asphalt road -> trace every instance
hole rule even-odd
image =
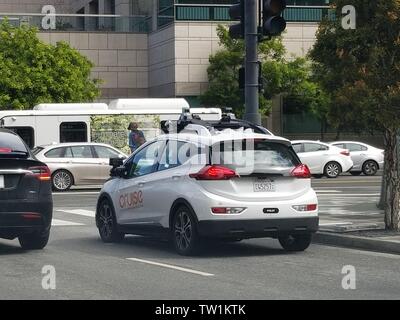
[[[313,245],[304,253],[289,254],[283,251],[276,240],[270,239],[245,240],[240,243],[210,245],[202,255],[195,257],[183,257],[176,255],[169,244],[157,240],[131,236],[120,244],[104,244],[100,241],[93,219],[97,190],[86,190],[54,195],[56,213],[50,243],[45,250],[38,252],[25,252],[20,249],[17,241],[0,240],[0,299],[203,299],[377,299],[400,298],[400,277],[399,268],[400,256],[317,245]],[[378,197],[370,195],[379,193],[380,177],[357,177],[345,176],[333,181],[327,179],[313,180],[313,184],[319,195],[322,218],[337,214],[347,205],[338,206],[331,214],[326,208],[332,204],[331,197],[345,201],[347,196],[356,201],[373,204]],[[356,290],[346,290],[342,289],[342,268],[348,265],[354,266],[356,273]],[[56,290],[46,290],[42,288],[42,268],[47,265],[54,266],[56,273]]]

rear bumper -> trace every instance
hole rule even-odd
[[[245,238],[272,237],[277,237],[278,234],[289,234],[314,233],[318,231],[319,217],[308,217],[306,218],[277,219],[239,220],[209,220],[199,221],[198,226],[198,231],[201,236],[215,238]]]
[[[35,232],[47,232],[50,230],[53,210],[53,205],[52,201],[35,202],[15,201],[0,201],[0,237],[5,238],[14,238],[21,234]]]

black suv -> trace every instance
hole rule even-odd
[[[53,208],[51,188],[51,174],[49,168],[43,163],[35,159],[28,147],[18,135],[8,130],[0,128],[0,238],[12,240],[18,237],[20,244],[23,249],[42,249],[47,245],[50,232]]]

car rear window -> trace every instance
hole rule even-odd
[[[44,149],[43,147],[36,147],[32,149],[33,156],[34,155],[36,155]]]
[[[0,132],[0,157],[5,157],[3,156],[9,157],[10,155],[17,156],[25,156],[29,154],[29,151],[28,151],[26,146],[21,138],[17,135],[7,132]]]
[[[263,173],[276,174],[280,174],[284,175],[290,172],[292,168],[300,164],[300,161],[296,155],[292,147],[281,143],[268,141],[269,140],[241,140],[237,141],[226,141],[213,146],[211,160],[213,164],[218,164],[229,167],[236,170],[240,174]]]

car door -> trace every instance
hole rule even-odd
[[[303,143],[303,147],[302,151],[298,154],[302,162],[308,166],[312,174],[322,174],[325,163],[326,164],[328,156],[329,156],[328,152],[329,148],[319,143],[305,142],[307,143]]]
[[[66,150],[65,158],[68,162],[72,169],[74,173],[75,184],[99,184],[103,182],[100,178],[100,170],[98,162],[90,145],[77,145],[75,146],[71,146]]]
[[[98,160],[99,170],[99,179],[104,182],[105,181],[110,177],[110,173],[111,167],[109,164],[110,159],[113,158],[126,158],[123,154],[112,148],[105,146],[98,145],[94,145],[93,147],[95,152],[96,159]]]
[[[153,188],[156,183],[152,176],[157,170],[158,164],[158,160],[162,153],[165,145],[165,141],[155,141],[136,151],[128,160],[124,165],[126,169],[126,177],[120,181],[118,189],[114,197],[114,203],[116,204],[118,213],[118,221],[120,224],[131,225],[135,224],[144,225],[155,225],[154,216],[145,213],[153,212],[159,201],[153,194]]]
[[[363,162],[366,160],[367,152],[367,148],[362,145],[355,143],[346,143],[346,148],[349,150],[351,158],[353,162],[353,166],[352,170],[360,170],[361,172]]]

